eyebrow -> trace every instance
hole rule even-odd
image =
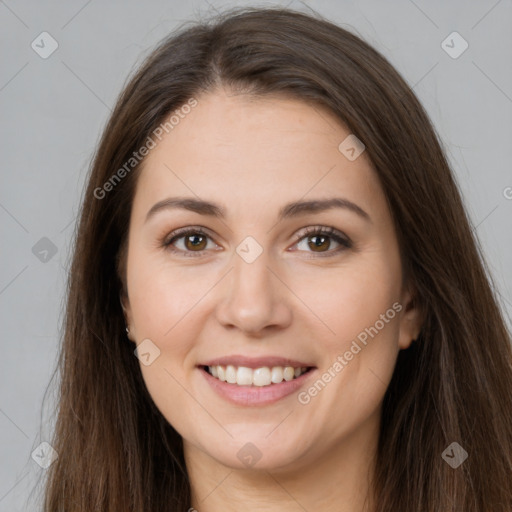
[[[280,209],[278,216],[278,221],[309,213],[317,213],[329,210],[335,208],[341,208],[346,209],[356,214],[365,220],[371,222],[369,214],[358,205],[344,198],[331,198],[319,200],[299,201],[289,203]],[[170,209],[183,209],[204,215],[222,219],[226,219],[226,212],[223,207],[215,203],[195,198],[179,197],[172,197],[158,202],[151,207],[146,216],[145,223],[158,212]]]

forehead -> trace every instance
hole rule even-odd
[[[350,161],[338,148],[352,134],[325,108],[295,99],[282,97],[258,97],[231,94],[224,89],[197,97],[197,105],[181,117],[169,132],[164,134],[145,159],[138,182],[134,208],[143,204],[147,206],[170,195],[200,196],[228,204],[239,198],[238,210],[256,208],[255,212],[264,205],[280,204],[307,196],[318,198],[332,196],[333,191],[351,195],[351,199],[365,203],[371,198],[376,201],[382,193],[371,165],[364,151],[357,159]]]

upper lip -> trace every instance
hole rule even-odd
[[[264,367],[271,367],[280,366],[284,367],[289,366],[296,368],[311,367],[314,365],[300,361],[288,358],[273,356],[250,357],[239,355],[233,355],[231,356],[226,356],[213,359],[199,365],[200,366],[223,366],[232,365],[238,367],[245,367],[254,369]]]

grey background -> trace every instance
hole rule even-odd
[[[383,53],[412,86],[433,120],[457,176],[472,221],[496,283],[509,326],[512,309],[512,228],[512,134],[512,0],[451,1],[397,0],[259,2],[192,1],[187,4],[176,1],[26,1],[0,0],[0,117],[1,163],[0,209],[2,259],[0,269],[0,309],[2,332],[0,367],[0,511],[37,510],[38,495],[29,495],[42,470],[30,456],[41,442],[50,439],[53,418],[40,415],[53,406],[51,389],[42,410],[43,397],[57,358],[71,240],[80,198],[91,156],[103,126],[130,70],[151,50],[154,44],[187,19],[197,20],[226,7],[238,5],[285,5],[307,12],[309,6],[332,21],[354,31]],[[440,45],[451,32],[458,31],[470,47],[456,59],[451,58]],[[45,30],[58,42],[58,49],[46,59],[41,58],[30,45]],[[39,240],[46,236],[58,252],[41,253],[49,242]]]

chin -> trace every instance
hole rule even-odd
[[[235,436],[228,440],[217,437],[207,442],[202,449],[208,456],[227,467],[238,470],[243,469],[253,471],[270,471],[289,470],[304,460],[304,452],[296,447],[301,444],[299,440],[288,435],[284,443],[282,438],[276,442],[272,434],[268,436],[268,429],[263,436],[260,432],[252,436],[245,424],[245,435]]]

